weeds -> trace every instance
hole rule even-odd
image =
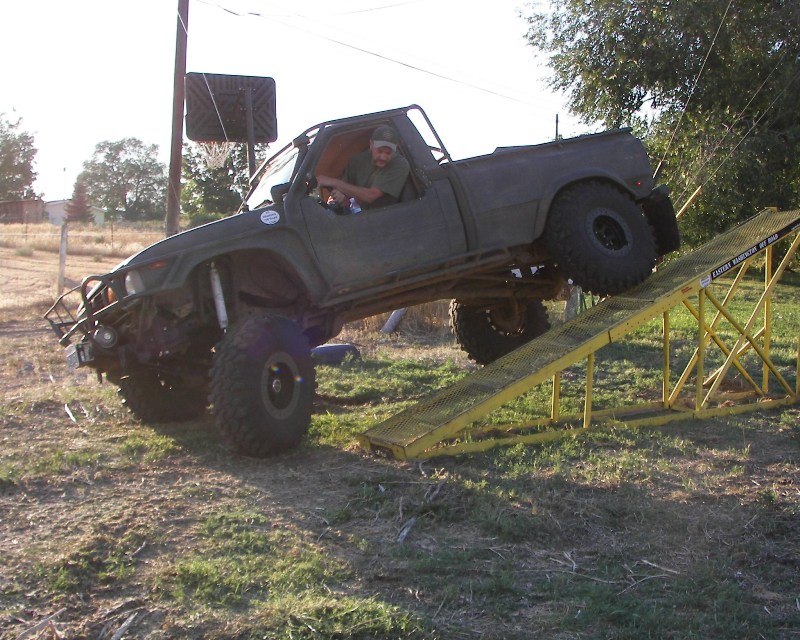
[[[54,562],[41,564],[39,568],[42,577],[53,591],[82,593],[125,579],[133,573],[137,558],[147,538],[146,530],[136,528],[130,530],[123,524],[114,523],[106,516],[94,526],[92,531],[80,540],[78,546]]]
[[[471,638],[517,640],[532,638],[793,638],[800,625],[797,603],[800,433],[797,408],[677,422],[663,428],[633,429],[619,426],[536,446],[518,445],[455,458],[397,462],[364,455],[354,445],[355,437],[386,417],[470,372],[451,342],[439,337],[375,336],[360,328],[362,358],[337,367],[321,367],[310,435],[298,450],[259,461],[235,455],[219,437],[209,416],[183,425],[144,426],[126,416],[110,386],[64,372],[50,345],[14,331],[5,334],[0,371],[5,394],[0,413],[0,549],[4,568],[0,583],[0,633],[13,638],[62,606],[68,612],[54,624],[64,637],[100,637],[104,626],[117,629],[133,610],[137,615],[130,637],[306,638]],[[661,391],[652,373],[660,348],[659,324],[654,322],[598,357],[597,388],[606,405]],[[780,290],[774,311],[784,315],[773,337],[773,355],[793,385],[796,356],[796,284]],[[492,421],[517,421],[549,412],[549,389],[533,391],[501,408]],[[691,356],[695,320],[675,312],[672,356],[683,363]],[[581,366],[563,375],[565,392],[580,387]]]

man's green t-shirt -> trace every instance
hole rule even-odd
[[[367,150],[353,157],[346,167],[343,179],[348,183],[364,187],[374,187],[379,189],[385,194],[397,201],[402,191],[409,173],[409,163],[403,156],[395,154],[385,167],[379,168],[373,166],[371,152]],[[388,204],[381,198],[372,204],[372,207]]]

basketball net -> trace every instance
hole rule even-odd
[[[196,142],[208,168],[211,169],[219,169],[223,167],[233,148],[233,143],[229,142]]]

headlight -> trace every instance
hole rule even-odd
[[[125,288],[128,295],[132,295],[143,292],[145,288],[143,279],[139,272],[135,270],[131,270],[126,275],[124,281]]]

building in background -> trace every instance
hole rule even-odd
[[[20,200],[4,201],[0,202],[0,223],[18,223],[33,224],[43,222],[44,218],[45,203],[39,199],[29,199],[27,200]]]
[[[69,200],[55,200],[44,203],[44,216],[46,220],[55,225],[62,225],[68,218],[66,208]],[[105,213],[103,209],[93,205],[89,205],[91,219],[95,225],[100,226],[104,224]]]

